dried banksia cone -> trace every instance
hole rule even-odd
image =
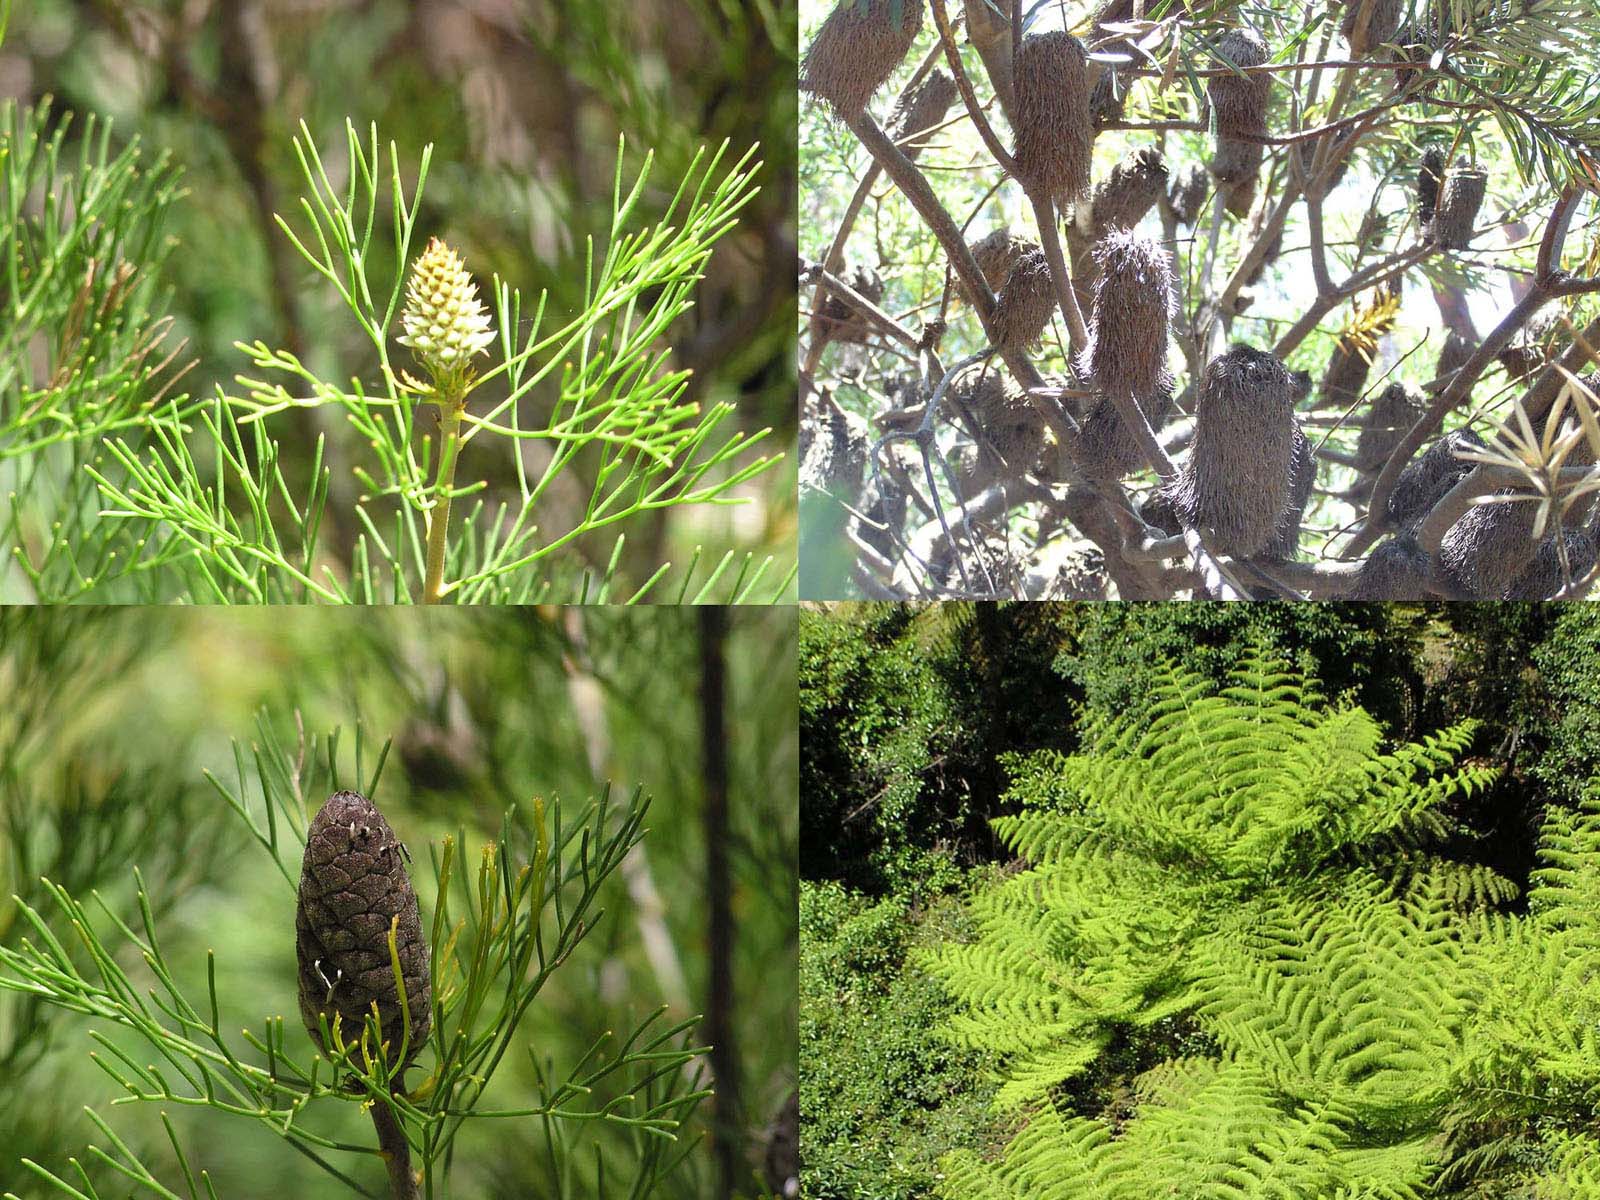
[[[1114,70],[1107,66],[1091,89],[1090,100],[1090,112],[1093,130],[1098,131],[1104,129],[1108,124],[1121,120],[1124,112],[1125,88]]]
[[[1444,151],[1439,146],[1430,146],[1424,151],[1418,173],[1416,186],[1419,224],[1426,231],[1436,212],[1439,191],[1443,178],[1445,159]]]
[[[1416,600],[1426,597],[1429,591],[1431,560],[1410,535],[1397,535],[1382,542],[1363,563],[1348,598],[1357,601]]]
[[[1218,139],[1216,151],[1210,163],[1210,171],[1215,178],[1226,209],[1231,214],[1241,219],[1248,216],[1256,194],[1260,168],[1264,159],[1264,145],[1239,139],[1223,137]]]
[[[1592,570],[1597,559],[1597,546],[1594,536],[1587,530],[1575,529],[1564,532],[1568,574],[1563,574],[1557,540],[1554,536],[1547,537],[1541,543],[1532,563],[1508,585],[1505,600],[1545,600],[1553,596],[1571,580],[1581,580]]]
[[[830,290],[822,301],[818,321],[818,336],[824,340],[859,344],[867,341],[875,328],[868,318]],[[883,281],[876,271],[864,265],[857,265],[840,274],[840,280],[864,298],[875,304],[880,303],[884,289]]]
[[[1209,187],[1209,178],[1206,169],[1198,164],[1191,164],[1172,181],[1168,196],[1168,202],[1179,224],[1192,227],[1199,218]]]
[[[331,1054],[335,1048],[322,1043],[321,1017],[332,1027],[338,1017],[341,1037],[347,1046],[358,1043],[375,1006],[391,1069],[400,1072],[414,1059],[431,1030],[430,954],[422,934],[417,900],[405,868],[405,853],[386,819],[371,801],[357,792],[339,791],[328,798],[309,826],[295,918],[301,1015],[310,1035]],[[397,956],[403,991],[397,988],[394,960]]]
[[[1534,563],[1539,547],[1533,534],[1539,504],[1526,489],[1505,489],[1499,495],[1522,495],[1525,499],[1501,503],[1475,505],[1445,533],[1440,545],[1440,561],[1445,574],[1463,593],[1478,599],[1502,599],[1513,582]],[[1593,449],[1587,439],[1579,441],[1565,458],[1568,467],[1591,465],[1594,461]],[[1568,519],[1581,520],[1588,507],[1581,502],[1568,511]]]
[[[873,94],[885,83],[909,51],[922,27],[925,0],[841,0],[824,22],[806,53],[801,69],[799,87],[829,104],[839,118],[849,121],[861,115]]]
[[[915,159],[928,144],[929,131],[943,122],[959,96],[959,89],[953,77],[941,68],[935,68],[915,87],[902,97],[891,117],[888,131],[909,158]]]
[[[1498,353],[1497,360],[1512,380],[1522,379],[1546,363],[1550,357],[1550,349],[1547,344],[1554,329],[1555,321],[1554,316],[1536,317],[1528,323],[1515,340]]]
[[[865,473],[867,452],[870,444],[868,427],[861,419],[824,400],[819,400],[809,407],[800,424],[800,455],[799,482],[802,488],[812,488],[853,499],[859,492]]]
[[[1088,189],[1092,144],[1087,59],[1082,44],[1068,32],[1054,31],[1024,37],[1016,57],[1015,72],[1016,107],[1015,122],[1017,176],[1024,188],[1060,202],[1073,202]]]
[[[1293,420],[1289,495],[1275,531],[1270,550],[1276,558],[1292,559],[1297,554],[1304,515],[1315,481],[1315,454],[1297,418]]]
[[[1132,230],[1163,194],[1168,180],[1168,168],[1160,151],[1153,147],[1145,147],[1132,153],[1114,166],[1106,179],[1094,188],[1091,208],[1094,239],[1101,238],[1113,230]]]
[[[1173,287],[1170,260],[1158,242],[1120,230],[1095,243],[1094,254],[1098,275],[1093,298],[1090,345],[1085,354],[1084,367],[1099,389],[1110,394],[1131,394],[1142,402],[1151,400],[1162,386],[1170,381],[1167,365],[1168,331]]]
[[[1210,77],[1206,86],[1214,115],[1216,132],[1220,135],[1260,136],[1267,134],[1266,115],[1269,81],[1265,74],[1239,75],[1227,74]],[[1224,34],[1217,40],[1218,66],[1232,65],[1241,69],[1265,65],[1268,56],[1266,44],[1260,36],[1248,29],[1235,29]]]
[[[1350,46],[1352,54],[1362,54],[1369,48],[1393,40],[1399,28],[1405,9],[1404,0],[1371,0],[1364,31],[1359,33],[1356,29],[1357,20],[1365,0],[1346,0],[1345,12],[1340,32]]]
[[[1011,271],[1028,252],[1043,254],[1039,244],[1011,234],[1003,227],[968,245],[991,292],[1000,293]],[[956,286],[958,294],[970,304],[970,298],[958,279]]]
[[[1451,169],[1446,175],[1439,196],[1433,224],[1434,239],[1442,246],[1451,249],[1464,249],[1470,245],[1476,219],[1486,193],[1487,172],[1474,164]]]
[[[1032,250],[1021,256],[1013,266],[997,296],[993,322],[997,346],[1004,349],[1019,349],[1038,343],[1056,311],[1057,297],[1043,250]]]
[[[1083,473],[1095,481],[1118,480],[1147,465],[1136,438],[1127,428],[1116,406],[1103,393],[1091,400],[1091,406],[1081,422],[1077,448],[1077,460]],[[1170,382],[1162,385],[1150,398],[1141,397],[1139,405],[1154,431],[1159,432],[1173,411],[1173,394]]]
[[[1196,403],[1192,450],[1171,489],[1174,510],[1186,526],[1214,530],[1216,550],[1247,558],[1271,549],[1291,500],[1296,423],[1293,416],[1293,381],[1285,365],[1273,355],[1238,343],[1208,364],[1203,374]]]
[[[1398,382],[1393,382],[1373,399],[1365,414],[1356,450],[1356,467],[1363,473],[1374,475],[1380,471],[1405,435],[1427,409],[1425,399]]]
[[[1440,350],[1435,369],[1435,378],[1448,381],[1471,357],[1475,349],[1474,343],[1456,331],[1450,329]]]
[[[1345,408],[1354,402],[1363,394],[1372,364],[1368,351],[1354,338],[1340,336],[1336,340],[1322,384],[1323,404]]]
[[[470,372],[471,360],[489,347],[495,339],[488,313],[478,298],[477,288],[459,256],[439,238],[433,238],[415,262],[406,286],[406,300],[400,315],[404,332],[398,339],[438,381],[461,378]]]
[[[989,444],[964,448],[956,455],[955,471],[967,499],[1003,479],[1013,479],[1033,469],[1045,444],[1045,423],[1024,390],[993,369],[986,369],[958,384],[954,399],[966,408]]]
[[[1388,516],[1391,523],[1404,530],[1419,522],[1472,468],[1474,464],[1456,457],[1460,452],[1484,450],[1485,446],[1481,438],[1469,429],[1458,429],[1437,440],[1423,453],[1404,468],[1389,499]]]

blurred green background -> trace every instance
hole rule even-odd
[[[304,228],[297,204],[303,185],[291,140],[304,119],[317,145],[343,164],[345,119],[397,143],[408,188],[425,143],[436,146],[416,230],[454,245],[485,290],[495,273],[522,292],[525,313],[547,288],[552,318],[580,312],[588,242],[605,247],[619,134],[626,137],[625,174],[632,179],[648,149],[656,155],[652,181],[633,218],[636,227],[661,219],[697,150],[731,141],[729,163],[760,142],[759,194],[712,257],[689,318],[671,331],[672,367],[695,371],[686,400],[736,403],[739,430],[774,429],[760,451],[784,454],[795,441],[796,0],[642,0],[617,6],[584,0],[34,0],[16,7],[0,50],[0,96],[113,119],[115,147],[137,135],[150,155],[171,153],[188,193],[166,226],[174,245],[163,267],[176,323],[168,345],[186,338],[184,391],[208,398],[248,365],[233,343],[259,340],[292,351],[327,380],[371,376],[371,349],[330,287],[316,276],[271,221],[275,212]],[[685,562],[695,546],[794,560],[793,456],[743,487],[746,506],[696,506],[631,522],[623,577],[641,577],[663,561]],[[316,434],[329,436],[333,464],[358,451],[344,422],[301,413],[285,436],[285,463],[309,463]],[[548,502],[581,509],[588,487],[574,474]],[[578,547],[591,566],[602,565],[614,538],[601,536]],[[530,398],[535,413],[549,408],[552,386]]]
[[[242,748],[245,788],[256,797],[252,746],[340,730],[341,777],[353,777],[358,726],[368,775],[383,740],[394,739],[376,797],[412,854],[426,928],[434,903],[428,848],[463,826],[469,863],[511,805],[554,796],[575,807],[608,779],[623,794],[640,784],[653,799],[644,843],[603,895],[604,918],[540,995],[489,1093],[494,1108],[529,1102],[527,1048],[566,1071],[605,1030],[627,1030],[663,1003],[674,1021],[707,1012],[711,979],[707,853],[714,840],[730,861],[731,1069],[682,1135],[689,1155],[658,1197],[767,1196],[793,1155],[794,1129],[783,1120],[796,1082],[796,618],[792,609],[720,609],[711,620],[689,609],[367,610],[0,609],[0,844],[0,945],[28,936],[11,895],[51,912],[37,879],[45,874],[85,900],[97,888],[113,911],[128,915],[135,865],[152,893],[165,950],[185,991],[205,997],[206,950],[216,951],[223,1027],[237,1029],[282,1014],[292,1048],[312,1057],[297,1020],[292,894],[202,773],[211,771],[238,791],[235,747]],[[0,1186],[27,1198],[48,1194],[18,1165],[24,1155],[60,1173],[90,1143],[107,1144],[82,1111],[92,1104],[159,1174],[173,1162],[153,1106],[110,1106],[119,1089],[90,1062],[90,1029],[125,1033],[0,991]],[[177,1135],[223,1199],[350,1194],[252,1120],[173,1106]],[[534,1121],[468,1121],[456,1157],[450,1195],[505,1198],[550,1195],[547,1154]],[[727,822],[706,822],[700,683],[707,652],[726,664]],[[589,1121],[574,1162],[589,1164],[563,1195],[596,1196],[594,1156],[620,1169],[631,1150],[613,1128]],[[373,1132],[356,1105],[318,1101],[305,1116],[350,1141],[371,1146]],[[344,1154],[339,1163],[381,1195],[384,1175],[377,1161]],[[130,1186],[100,1172],[103,1195],[126,1195]],[[175,1168],[163,1180],[182,1194]]]

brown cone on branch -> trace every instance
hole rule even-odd
[[[1125,94],[1125,85],[1119,78],[1114,69],[1108,66],[1103,71],[1092,87],[1090,97],[1090,113],[1093,130],[1098,132],[1112,123],[1121,121],[1124,112]]]
[[[1552,352],[1549,343],[1556,326],[1556,319],[1554,314],[1537,316],[1530,320],[1513,342],[1502,349],[1496,357],[1512,381],[1523,379],[1548,362]]]
[[[1093,133],[1089,110],[1090,89],[1086,55],[1081,43],[1068,32],[1055,31],[1023,37],[1015,66],[1016,114],[1016,144],[1014,153],[1018,179],[1025,189],[1061,203],[1074,202],[1088,190]]]
[[[1210,165],[1229,212],[1239,218],[1247,215],[1255,195],[1259,170],[1264,157],[1264,144],[1253,139],[1267,134],[1266,114],[1270,82],[1266,74],[1239,75],[1230,74],[1209,77],[1207,86],[1216,137],[1215,153]],[[1246,68],[1264,65],[1268,58],[1266,43],[1254,32],[1245,28],[1225,32],[1216,43],[1218,64]]]
[[[1011,271],[1024,256],[1031,252],[1043,254],[1038,243],[1012,235],[1004,227],[993,230],[982,238],[968,245],[991,291],[997,294],[1002,290]],[[970,297],[958,278],[956,285],[957,294],[970,303]]]
[[[800,455],[799,482],[802,489],[811,488],[853,500],[859,492],[865,474],[867,452],[870,446],[870,431],[862,419],[820,399],[810,405],[800,424]]]
[[[1348,598],[1357,601],[1390,601],[1419,600],[1428,596],[1431,567],[1431,559],[1410,535],[1397,535],[1381,542],[1362,564]]]
[[[1020,257],[1008,273],[1006,280],[997,295],[993,322],[997,347],[1005,349],[1020,349],[1037,344],[1056,312],[1057,297],[1043,250],[1032,250]]]
[[[1423,397],[1411,391],[1403,383],[1393,382],[1373,399],[1364,416],[1356,450],[1356,469],[1366,475],[1373,476],[1379,473],[1403,438],[1427,410],[1427,404]],[[1369,492],[1373,479],[1366,479],[1361,486],[1363,495]]]
[[[1337,338],[1322,383],[1321,393],[1323,405],[1331,407],[1346,408],[1355,403],[1363,394],[1372,366],[1370,351],[1361,346],[1358,339],[1342,336]]]
[[[1461,452],[1485,449],[1482,439],[1469,429],[1462,428],[1451,432],[1440,438],[1403,469],[1389,499],[1387,509],[1390,522],[1397,528],[1408,529],[1417,523],[1473,468],[1473,464],[1458,457]]]
[[[1170,489],[1174,510],[1187,527],[1214,531],[1214,550],[1249,558],[1273,549],[1286,513],[1291,512],[1297,423],[1293,414],[1293,381],[1285,365],[1273,355],[1238,343],[1208,364],[1201,379],[1195,410],[1195,430],[1191,452]]]
[[[1316,472],[1314,452],[1299,422],[1296,418],[1293,424],[1289,496],[1275,531],[1271,551],[1274,556],[1281,559],[1292,559],[1297,555],[1304,516],[1314,485]]]
[[[824,340],[844,343],[865,344],[877,328],[869,319],[841,297],[829,290],[822,302],[817,325],[818,337]],[[882,301],[884,285],[880,275],[874,270],[864,265],[856,265],[841,273],[840,280],[865,299],[876,305]]]
[[[1486,193],[1487,173],[1483,168],[1470,164],[1450,169],[1444,178],[1433,222],[1434,239],[1446,249],[1465,249],[1470,245],[1475,223]]]
[[[1138,442],[1126,426],[1117,407],[1102,393],[1092,398],[1088,411],[1080,423],[1076,457],[1084,474],[1097,482],[1118,480],[1147,466]],[[1169,383],[1161,385],[1149,400],[1141,398],[1139,405],[1154,431],[1159,431],[1170,417],[1174,406],[1172,387]]]
[[[1220,137],[1210,167],[1226,209],[1233,216],[1242,219],[1248,216],[1256,194],[1265,148],[1263,144],[1232,138]]]
[[[992,368],[981,371],[969,382],[962,380],[955,398],[967,408],[988,444],[961,448],[955,468],[965,498],[969,499],[1001,479],[1014,479],[1033,469],[1045,444],[1045,422],[1024,391]]]
[[[1371,0],[1364,31],[1357,33],[1356,26],[1361,9],[1366,0],[1345,0],[1345,11],[1341,26],[1341,34],[1349,45],[1352,55],[1361,55],[1370,48],[1393,41],[1400,26],[1406,7],[1404,0]]]
[[[839,0],[808,48],[800,72],[799,88],[825,101],[842,121],[859,117],[875,92],[887,81],[906,56],[924,24],[925,0]]]
[[[1195,163],[1183,169],[1172,179],[1167,196],[1167,202],[1178,224],[1192,227],[1200,217],[1210,186],[1209,174],[1203,165]]]
[[[1534,563],[1539,547],[1533,533],[1539,502],[1532,491],[1525,489],[1502,489],[1500,496],[1518,496],[1522,499],[1472,506],[1445,534],[1440,544],[1440,563],[1445,576],[1464,593],[1476,599],[1502,599],[1514,581]],[[1588,439],[1582,439],[1567,453],[1565,467],[1591,466],[1596,458]],[[1575,522],[1583,520],[1593,500],[1581,500],[1566,511],[1565,520]]]
[[[1424,150],[1418,173],[1416,187],[1419,226],[1424,230],[1428,229],[1435,215],[1444,171],[1445,157],[1443,150],[1437,146],[1430,146]]]
[[[1168,168],[1159,148],[1145,147],[1133,152],[1114,165],[1107,178],[1095,186],[1092,197],[1092,238],[1099,240],[1114,230],[1132,230],[1163,195],[1168,179]]]
[[[1541,543],[1532,563],[1508,585],[1505,595],[1506,600],[1545,600],[1554,596],[1571,581],[1581,580],[1592,571],[1597,560],[1597,545],[1593,534],[1584,529],[1566,530],[1563,536],[1567,557],[1568,575],[1563,574],[1557,540],[1554,536],[1546,537]]]
[[[432,1027],[430,954],[422,933],[417,899],[405,867],[405,852],[384,816],[368,798],[351,790],[330,795],[308,828],[296,914],[296,942],[301,1016],[314,1041],[331,1055],[336,1047],[322,1043],[322,1020],[332,1029],[337,1018],[340,1037],[346,1046],[360,1043],[368,1016],[376,1011],[391,1072],[403,1072],[425,1043]],[[395,959],[402,987],[397,986]]]
[[[942,123],[959,97],[959,89],[953,77],[943,69],[936,67],[918,84],[901,97],[887,127],[890,136],[913,161],[928,144],[932,129]]]
[[[1170,380],[1166,361],[1173,296],[1173,282],[1170,259],[1158,242],[1127,231],[1115,231],[1095,244],[1094,256],[1099,272],[1092,307],[1091,340],[1084,365],[1102,390],[1128,392],[1145,399]]]

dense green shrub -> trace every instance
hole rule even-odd
[[[903,898],[872,900],[831,883],[804,883],[801,894],[801,1071],[803,1194],[810,1200],[903,1200],[931,1194],[938,1173],[937,1158],[950,1147],[985,1139],[993,1122],[979,1054],[957,1050],[927,1035],[944,1011],[946,1002],[937,983],[902,966],[909,948],[932,937],[948,936],[963,923],[959,907],[947,899],[928,909],[911,909]]]

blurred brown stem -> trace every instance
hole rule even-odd
[[[381,1156],[386,1164],[393,1200],[418,1200],[420,1194],[410,1163],[409,1145],[391,1105],[386,1102],[375,1102],[370,1110],[378,1138]]]

